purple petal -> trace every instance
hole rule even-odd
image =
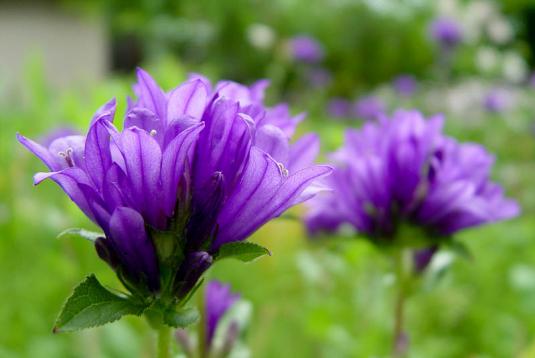
[[[75,167],[70,167],[57,172],[43,173],[37,173],[34,177],[34,184],[37,185],[46,179],[51,179],[57,183],[70,198],[91,220],[96,221],[93,213],[84,192],[80,189],[79,184],[91,185],[90,179],[82,169]]]
[[[207,104],[209,93],[209,89],[201,79],[194,79],[196,80],[191,80],[180,86],[170,93],[167,112],[169,120],[172,121],[180,118],[186,115],[196,118],[201,118]]]
[[[23,145],[31,152],[36,156],[52,171],[57,171],[62,169],[62,165],[57,157],[49,152],[49,150],[38,143],[21,135],[21,134],[17,133],[16,136],[18,141]]]
[[[284,173],[279,164],[268,155],[253,147],[238,190],[230,194],[228,199],[221,211],[221,215],[218,221],[219,225],[218,235],[214,244],[214,249],[227,242],[238,241],[245,239],[263,224],[273,218],[278,216],[283,212],[296,203],[300,195],[312,181],[330,173],[332,168],[321,166],[315,166],[304,169],[288,177]]]
[[[266,125],[259,128],[258,129],[255,134],[255,144],[256,146],[272,156],[275,160],[287,166],[289,154],[289,148],[288,139],[281,129],[272,125]]]
[[[87,172],[99,190],[101,192],[105,175],[112,163],[112,160],[110,148],[110,136],[107,127],[100,122],[104,119],[100,119],[94,122],[89,131],[85,143],[85,160]]]
[[[65,168],[75,166],[85,169],[85,159],[84,155],[86,138],[84,136],[76,135],[56,139],[49,145],[49,152],[57,157],[62,168]]]
[[[306,167],[311,166],[314,162],[316,158],[319,153],[320,147],[319,137],[315,133],[310,133],[302,137],[296,142],[290,146],[290,152],[289,157],[288,170],[293,173]]]
[[[110,220],[110,239],[124,268],[132,280],[139,282],[145,282],[152,291],[159,289],[159,279],[157,259],[154,247],[145,229],[145,224],[142,216],[136,211],[130,208],[124,207],[118,207],[113,213]]]
[[[97,121],[97,120],[102,119],[106,120],[110,122],[113,122],[116,110],[116,100],[117,99],[113,98],[97,110],[92,119],[91,124],[91,125]]]
[[[130,182],[133,198],[137,203],[136,209],[147,219],[148,223],[157,228],[163,228],[165,225],[165,217],[161,208],[162,194],[160,182],[160,169],[162,161],[162,155],[160,147],[154,138],[153,138],[145,131],[136,127],[125,129],[121,134],[119,148],[121,150],[125,162],[126,172]]]
[[[197,149],[197,155],[195,160],[194,177],[196,190],[205,187],[215,172],[221,172],[225,180],[225,191],[231,190],[243,169],[248,156],[252,138],[252,120],[247,116],[238,113],[238,104],[234,101],[219,99],[214,104],[205,114],[203,118],[206,125],[199,138]],[[204,194],[198,191],[199,200],[205,201]]]
[[[204,123],[200,123],[190,127],[183,131],[171,141],[164,151],[161,170],[161,175],[165,215],[171,216],[176,206],[178,185],[183,176],[185,167],[188,159],[191,155],[191,150],[197,141],[199,134],[204,129]]]
[[[165,94],[149,74],[140,68],[136,70],[138,81],[136,89],[139,99],[138,106],[147,108],[158,116],[162,120],[166,120],[167,100]]]

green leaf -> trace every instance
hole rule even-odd
[[[119,296],[109,291],[101,285],[94,275],[90,275],[81,283],[75,289],[64,305],[53,330],[53,333],[74,331],[87,328],[98,326],[115,321],[128,314],[140,315],[144,311],[145,306],[139,303],[131,301],[128,298]]]
[[[92,242],[95,242],[98,238],[105,237],[104,233],[95,232],[80,228],[69,228],[60,233],[57,237],[58,238],[69,237],[73,237],[78,236],[88,240]]]
[[[185,308],[178,310],[170,310],[165,312],[164,317],[164,323],[172,327],[179,328],[184,328],[198,321],[199,317],[199,313],[196,308],[188,307],[190,308]]]
[[[250,242],[233,242],[222,245],[218,254],[217,259],[234,258],[240,260],[244,262],[249,262],[261,256],[266,255],[271,255],[270,251],[266,248],[254,243]]]
[[[448,248],[457,255],[469,261],[474,259],[474,257],[467,246],[463,243],[459,241],[455,240],[450,240],[447,244]]]

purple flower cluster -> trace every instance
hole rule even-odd
[[[113,125],[116,108],[115,98],[108,102],[93,117],[87,135],[70,135],[56,139],[47,148],[18,134],[19,141],[46,164],[51,172],[35,174],[35,185],[48,178],[54,180],[90,219],[103,229],[104,235],[95,242],[97,252],[115,271],[128,289],[145,294],[166,290],[179,299],[186,296],[212,262],[221,246],[227,243],[244,240],[261,226],[290,207],[312,197],[316,191],[310,186],[314,181],[330,172],[331,168],[312,164],[319,149],[318,138],[312,133],[291,144],[290,139],[301,116],[291,117],[286,104],[268,108],[263,103],[263,93],[267,83],[263,80],[249,87],[232,82],[220,82],[213,88],[207,80],[196,76],[169,92],[164,92],[145,71],[137,70],[138,81],[134,88],[137,100],[129,100],[122,132]],[[172,273],[166,276],[163,271]]]
[[[519,212],[519,206],[513,201],[505,198],[501,187],[488,179],[494,159],[482,146],[470,143],[462,144],[442,134],[443,119],[439,115],[426,120],[418,111],[396,111],[391,118],[381,117],[378,122],[368,123],[360,130],[347,129],[345,145],[331,156],[337,165],[333,174],[324,181],[333,191],[317,197],[310,202],[311,210],[307,218],[309,232],[334,231],[343,224],[350,224],[358,231],[378,243],[399,242],[406,233],[403,229],[414,228],[426,233],[427,246],[431,247],[438,242],[431,240],[447,237],[463,229],[516,216]],[[422,252],[421,262],[427,261],[434,251],[432,247],[428,253]]]
[[[437,43],[444,49],[451,49],[458,45],[462,40],[463,37],[462,30],[458,22],[451,18],[445,17],[439,17],[432,22],[430,26],[430,34],[433,40]]]
[[[323,46],[315,39],[309,36],[304,35],[300,35],[292,38],[289,43],[290,51],[291,55],[293,59],[299,62],[310,63],[317,63],[324,59],[325,54]]]
[[[498,113],[502,112],[507,108],[508,104],[508,99],[507,94],[503,91],[498,89],[494,89],[485,96],[483,100],[483,105],[485,109],[489,112],[494,113]]]
[[[413,95],[417,88],[417,83],[414,77],[410,75],[401,75],[396,77],[393,82],[393,86],[396,92],[402,96],[407,97]]]
[[[372,95],[359,98],[354,107],[354,113],[356,117],[362,119],[370,121],[378,118],[379,116],[384,114],[386,110],[385,106],[381,100],[375,96]]]

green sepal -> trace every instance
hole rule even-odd
[[[141,315],[147,306],[140,302],[133,300],[127,296],[121,296],[110,291],[101,285],[93,274],[89,276],[75,288],[71,296],[67,299],[56,321],[53,331],[54,333],[65,332],[69,332],[98,326],[113,322],[125,315]]]
[[[106,236],[103,233],[95,232],[80,228],[70,228],[63,231],[58,235],[57,234],[57,238],[70,237],[75,237],[77,236],[85,239],[94,243],[98,238],[102,238]]]
[[[447,246],[446,247],[448,248],[454,253],[458,256],[463,258],[464,259],[469,260],[473,260],[474,258],[473,254],[471,252],[467,246],[463,243],[459,241],[455,240],[452,239],[447,242]]]
[[[233,242],[222,245],[217,254],[216,259],[217,260],[228,258],[234,258],[244,262],[249,262],[261,256],[267,255],[271,256],[270,251],[266,248],[262,246],[255,243],[244,241],[246,242]]]
[[[196,323],[199,319],[200,315],[197,309],[193,307],[189,307],[187,308],[183,308],[176,310],[167,310],[164,314],[164,323],[169,326],[176,328],[184,328],[192,324]]]

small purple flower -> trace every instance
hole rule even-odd
[[[393,86],[396,92],[402,96],[408,97],[414,94],[417,88],[417,83],[414,77],[410,75],[401,75],[396,77],[393,82]]]
[[[291,144],[290,138],[300,118],[291,117],[286,106],[270,108],[264,106],[262,96],[267,83],[259,82],[250,87],[223,81],[213,90],[204,78],[196,77],[165,93],[147,73],[140,69],[137,73],[138,81],[134,88],[137,100],[129,100],[122,132],[113,125],[116,108],[115,98],[105,104],[93,117],[87,135],[72,135],[56,139],[47,148],[21,135],[17,135],[19,141],[46,164],[51,172],[35,174],[34,183],[38,184],[46,179],[53,179],[90,219],[105,232],[95,243],[98,255],[110,265],[129,290],[147,295],[159,292],[162,288],[160,271],[163,267],[173,275],[171,285],[165,285],[168,294],[180,300],[186,296],[202,275],[211,265],[221,246],[227,243],[244,240],[261,226],[290,207],[310,198],[317,192],[310,184],[331,171],[329,167],[312,165],[319,148],[318,136],[310,134]]]
[[[299,35],[291,38],[289,42],[290,52],[293,59],[299,62],[312,63],[318,63],[323,59],[325,55],[323,46],[315,39],[309,36],[305,35]]]
[[[341,98],[336,97],[331,99],[328,103],[327,111],[330,116],[337,118],[347,118],[351,116],[352,103],[348,100]]]
[[[494,89],[487,94],[484,98],[483,104],[485,109],[489,112],[494,113],[498,113],[502,112],[507,108],[508,104],[508,99],[506,93],[498,89]]]
[[[530,77],[529,78],[528,83],[530,87],[535,88],[535,73],[532,73]]]
[[[451,49],[457,46],[461,42],[463,37],[462,30],[458,22],[454,19],[446,17],[439,17],[432,22],[430,26],[430,34],[433,40],[437,43],[444,49]]]
[[[217,281],[210,281],[207,285],[205,291],[205,304],[204,311],[206,316],[205,321],[206,326],[205,331],[206,335],[205,342],[208,352],[210,350],[219,323],[226,313],[240,298],[240,294],[233,294],[230,289],[230,285],[225,285]]]
[[[443,117],[436,116],[426,120],[418,111],[396,111],[391,118],[381,117],[378,122],[368,123],[360,130],[347,129],[345,145],[331,157],[338,164],[333,174],[325,180],[325,184],[334,190],[318,196],[310,202],[311,210],[306,220],[310,234],[325,231],[333,231],[345,223],[352,225],[357,231],[369,237],[373,242],[386,243],[404,239],[404,229],[409,226],[427,234],[423,238],[430,248],[438,243],[437,239],[450,236],[463,229],[518,216],[519,208],[516,202],[505,198],[500,186],[490,181],[489,176],[494,159],[482,146],[470,143],[462,144],[442,134]],[[423,268],[431,257],[422,251],[415,258],[415,262]]]
[[[386,111],[385,106],[379,98],[375,96],[366,96],[358,99],[354,107],[354,115],[358,118],[370,121],[376,119]]]
[[[321,68],[312,68],[306,72],[307,81],[312,87],[317,88],[324,88],[328,86],[332,81],[332,77],[331,73],[327,69]]]

